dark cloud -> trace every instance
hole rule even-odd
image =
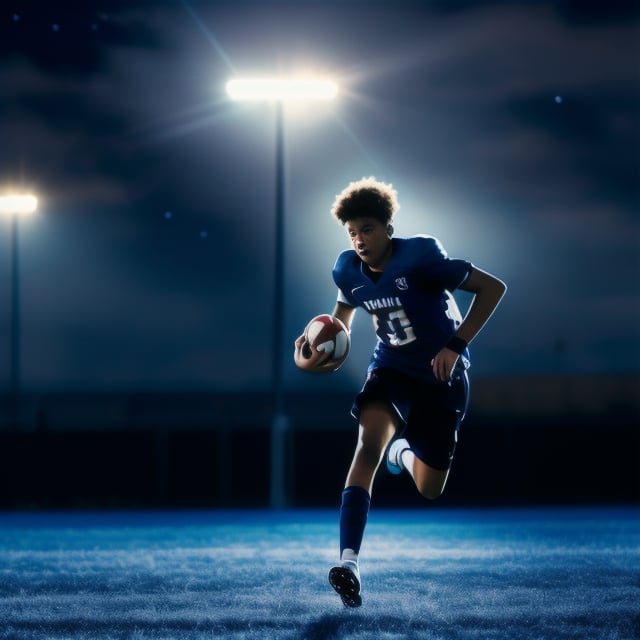
[[[100,3],[75,1],[42,3],[35,0],[18,2],[11,2],[3,10],[3,18],[0,22],[0,54],[27,60],[44,71],[74,76],[79,80],[83,76],[96,74],[106,69],[105,52],[112,46],[155,49],[160,46],[160,41],[151,30],[147,29],[144,12],[137,12],[135,19],[130,18],[125,21],[119,17],[129,3],[106,0]],[[147,7],[152,8],[152,2]]]
[[[235,73],[312,68],[339,76],[341,99],[333,106],[286,113],[287,292],[286,341],[291,342],[310,315],[331,310],[335,294],[329,273],[337,252],[346,246],[343,230],[327,215],[332,199],[350,180],[373,174],[397,185],[402,207],[396,224],[399,234],[425,232],[439,236],[452,255],[468,258],[503,277],[511,287],[503,305],[474,347],[476,374],[556,370],[558,344],[564,343],[563,366],[576,372],[611,372],[629,366],[629,346],[638,353],[638,156],[640,137],[638,66],[638,10],[633,3],[503,2],[137,2],[13,3],[0,19],[0,82],[9,89],[0,104],[2,183],[34,187],[41,197],[41,213],[21,226],[26,384],[36,387],[269,387],[273,285],[274,113],[269,107],[230,104],[223,85]],[[368,319],[361,315],[358,326],[363,332],[342,375],[358,385],[372,340]],[[607,322],[617,326],[618,350],[600,336]],[[291,367],[286,372],[288,384],[299,387],[308,381]],[[8,337],[8,311],[0,312],[0,332]],[[0,265],[1,282],[8,282],[8,264]],[[340,375],[321,384],[346,384]]]
[[[633,0],[565,0],[553,3],[554,8],[566,23],[577,25],[589,24],[599,26],[610,24],[626,24],[640,21],[640,6]]]

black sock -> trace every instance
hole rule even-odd
[[[357,554],[359,553],[370,505],[370,497],[368,492],[364,489],[358,486],[351,486],[344,489],[342,493],[342,502],[340,512],[340,553],[342,558],[343,549],[351,549]]]

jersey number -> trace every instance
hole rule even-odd
[[[400,346],[415,341],[416,337],[413,328],[403,308],[388,314],[386,320],[389,331],[385,331],[392,346]],[[374,314],[375,323],[380,327],[380,318]]]

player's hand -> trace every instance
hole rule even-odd
[[[431,364],[434,375],[439,381],[447,381],[451,380],[455,366],[459,357],[459,354],[445,347],[439,351],[432,360]]]
[[[313,373],[328,373],[334,371],[336,366],[334,362],[330,362],[333,354],[319,352],[310,345],[303,334],[296,339],[294,343],[294,361],[297,366],[305,371]]]

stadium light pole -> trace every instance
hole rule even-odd
[[[20,301],[19,220],[21,216],[32,214],[36,211],[38,203],[37,198],[30,194],[11,194],[0,196],[0,214],[8,215],[10,219],[11,230],[10,234],[11,250],[11,333],[10,356],[10,420],[13,427],[17,427],[18,417],[18,402],[21,384],[20,355]]]
[[[233,101],[271,102],[276,107],[275,130],[275,233],[274,297],[273,318],[272,377],[273,411],[270,436],[270,504],[272,508],[282,508],[288,506],[285,484],[285,438],[288,427],[284,396],[284,374],[283,365],[285,289],[285,212],[284,195],[285,191],[284,162],[284,104],[332,100],[337,94],[337,84],[331,80],[311,77],[299,77],[287,78],[278,77],[274,78],[238,78],[230,80],[226,86],[227,93]]]

